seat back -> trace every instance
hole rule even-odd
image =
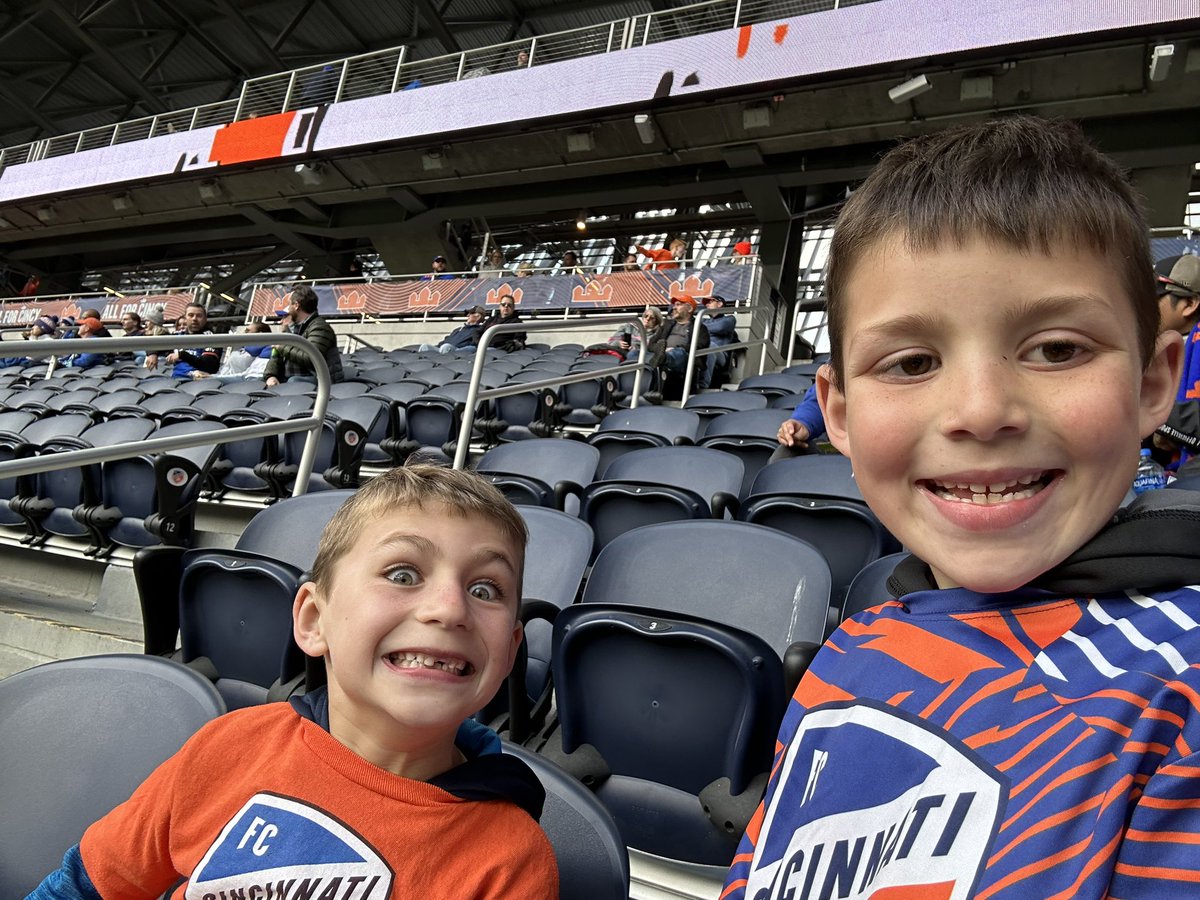
[[[594,478],[601,452],[591,445],[576,441],[551,438],[542,438],[499,445],[485,452],[476,466],[476,471],[485,476],[515,503],[562,507],[568,491],[578,492]]]
[[[909,554],[900,552],[881,557],[864,566],[849,584],[841,609],[839,621],[844,621],[851,616],[894,599],[887,587],[887,582],[899,562]]]
[[[787,410],[766,408],[750,410],[726,412],[710,421],[704,435],[699,442],[701,446],[722,450],[738,457],[743,463],[745,471],[742,482],[739,486],[739,496],[748,496],[757,475],[778,447],[778,431],[784,420],[791,414]],[[746,396],[757,396],[748,391]]]
[[[641,406],[636,409],[623,409],[612,413],[602,420],[589,442],[600,450],[602,455],[596,471],[599,477],[606,477],[607,468],[615,458],[633,450],[657,446],[669,446],[679,443],[694,443],[700,430],[700,418],[695,412],[671,407]]]
[[[354,490],[333,490],[285,499],[264,509],[253,518],[243,531],[236,545],[237,550],[253,552],[263,557],[287,563],[304,572],[310,571],[314,561],[322,531],[337,510],[354,494]]]
[[[805,375],[765,374],[745,378],[739,383],[738,390],[743,391],[747,390],[762,393],[770,398],[786,394],[803,394],[813,384],[813,378]]]
[[[0,760],[0,792],[8,814],[0,817],[0,897],[22,897],[32,891],[44,876],[58,867],[64,852],[79,841],[86,827],[124,800],[161,763],[176,752],[197,729],[225,711],[219,694],[205,678],[181,665],[161,658],[136,655],[110,655],[62,660],[20,672],[0,681]],[[63,728],[68,728],[74,737],[67,740]],[[18,810],[37,812],[18,816]]]
[[[553,848],[559,872],[559,900],[627,900],[629,893],[629,860],[625,844],[611,816],[601,803],[575,779],[548,760],[518,745],[505,742],[503,752],[521,759],[534,771],[546,793],[540,824]]]
[[[611,774],[595,790],[613,816],[627,844],[657,855],[709,864],[728,864],[739,836],[710,821],[697,796],[720,778],[729,778],[729,792],[739,795],[770,766],[775,736],[786,702],[781,661],[760,638],[731,627],[649,608],[587,604],[562,610],[555,624],[552,664],[563,753],[570,755],[586,744],[598,751]]]
[[[292,629],[292,604],[303,575],[300,568],[244,551],[203,549],[190,550],[183,555],[179,598],[181,647],[185,664],[201,656],[211,660],[218,674],[216,685],[231,710],[266,701],[268,689],[276,682],[285,682],[304,671],[304,656],[294,641]]]
[[[819,552],[808,543],[778,531],[740,522],[701,520],[654,525],[625,533],[605,547],[596,559],[580,602],[650,606],[731,625],[761,636],[781,658],[792,642],[822,642],[827,618],[831,582],[827,564]]]

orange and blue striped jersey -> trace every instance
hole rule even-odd
[[[1200,586],[1146,596],[1133,592],[1070,599],[1027,589],[1013,594],[984,596],[962,589],[918,592],[856,616],[842,625],[817,655],[788,706],[765,796],[738,848],[721,900],[827,900],[852,897],[880,900],[1004,900],[1200,896]]]

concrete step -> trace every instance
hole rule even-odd
[[[0,677],[52,660],[107,653],[142,653],[142,637],[140,625],[127,620],[104,618],[93,614],[46,603],[3,599],[0,603]]]

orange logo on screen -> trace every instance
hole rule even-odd
[[[217,130],[213,137],[209,160],[222,165],[272,158],[283,155],[286,137],[298,113],[292,111],[228,124]]]
[[[408,301],[408,305],[410,309],[428,309],[436,308],[440,305],[442,298],[442,293],[439,291],[432,291],[430,287],[426,286],[415,293],[410,295]]]
[[[689,295],[698,300],[712,295],[715,284],[711,279],[700,280],[698,276],[688,275],[683,282],[673,282],[669,289],[669,297],[673,299],[681,295]]]
[[[523,289],[519,288],[512,289],[502,286],[503,287],[489,289],[486,296],[486,306],[493,306],[498,305],[500,299],[511,297],[515,306],[520,306],[523,293]],[[499,293],[502,291],[506,292],[503,294]]]
[[[339,292],[337,296],[337,309],[340,311],[360,311],[365,309],[367,298],[364,293],[356,289],[352,289]]]
[[[60,316],[67,319],[67,317],[78,318],[81,314],[81,310],[77,303],[71,302],[61,310]]]
[[[573,303],[594,303],[598,302],[609,303],[613,300],[614,290],[611,284],[604,284],[594,279],[589,281],[583,286],[576,285],[573,289],[571,298]]]

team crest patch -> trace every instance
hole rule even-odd
[[[381,900],[389,895],[394,873],[376,851],[347,827],[324,812],[299,801],[267,793],[253,795],[225,827],[192,874],[185,896],[186,900],[224,900],[231,897],[279,900]]]
[[[781,765],[778,786],[765,812],[745,890],[747,900],[813,900],[829,898],[856,898],[880,900],[964,900],[972,896],[999,827],[1008,791],[1005,777],[956,739],[890,707],[859,701],[820,707],[806,713]]]

